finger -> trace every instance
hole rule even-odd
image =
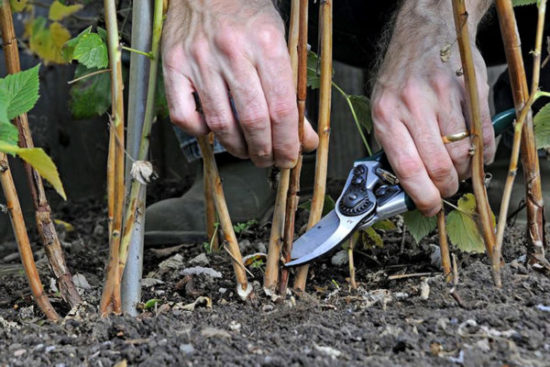
[[[233,64],[230,71],[224,73],[228,84],[237,114],[240,126],[248,146],[248,153],[254,164],[260,167],[267,167],[273,165],[274,161],[272,146],[272,135],[268,107],[257,71],[246,59],[237,59]]]
[[[431,179],[440,192],[443,197],[448,197],[454,195],[458,189],[458,175],[447,150],[441,138],[441,133],[437,119],[432,106],[427,104],[417,103],[417,98],[414,103],[407,104],[412,119],[408,121],[409,130],[421,158]]]
[[[304,133],[302,145],[304,151],[306,152],[310,152],[316,149],[319,143],[319,137],[311,125],[311,124],[307,118],[306,117],[304,124]]]
[[[290,168],[294,166],[298,157],[300,146],[298,131],[298,110],[296,100],[296,94],[288,51],[281,37],[280,41],[270,45],[259,54],[256,65],[269,110],[269,117],[271,121],[273,150],[275,164],[282,168]],[[309,131],[308,139],[312,139]],[[305,123],[304,125],[304,138],[305,136]]]
[[[441,136],[446,136],[462,132],[467,132],[468,130],[460,102],[461,98],[459,95],[451,95],[446,98],[440,98],[440,109],[438,115],[438,120]],[[456,142],[452,142],[445,145],[451,159],[458,175],[459,179],[465,179],[471,176],[470,167],[471,158],[469,152],[471,144],[469,139],[464,139]]]
[[[485,164],[491,164],[494,159],[496,151],[496,146],[494,130],[492,123],[488,101],[488,88],[485,84],[484,86],[480,88],[480,111],[482,123],[483,138],[484,150],[484,160]]]
[[[163,69],[164,73],[165,89],[167,102],[170,114],[170,118],[172,122],[181,128],[187,133],[195,136],[208,134],[209,129],[197,110],[197,108],[193,94],[193,88],[191,83],[188,78],[178,71],[169,66],[164,65]]]
[[[232,110],[230,104],[229,94],[225,83],[220,74],[211,71],[204,71],[196,78],[200,80],[200,85],[196,88],[198,92],[205,120],[209,128],[228,152],[235,156],[243,159],[248,158],[247,147],[236,121]]]
[[[384,149],[388,158],[389,162],[403,187],[415,203],[416,207],[426,216],[434,216],[441,208],[441,197],[438,189],[433,183],[419,155],[414,142],[405,125],[399,121],[384,123],[377,122],[377,119],[373,113],[375,121],[374,128],[376,136],[378,140]]]

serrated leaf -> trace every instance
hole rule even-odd
[[[46,19],[42,17],[38,17],[31,22],[31,24],[26,26],[26,33],[29,38],[29,49],[36,54],[43,60],[45,64],[52,63],[64,64],[66,61],[62,53],[63,46],[71,37],[69,31],[59,23],[55,22],[51,24],[46,29]]]
[[[49,11],[49,19],[55,21],[59,21],[72,14],[82,9],[84,5],[80,4],[70,5],[65,5],[58,1],[54,1],[51,5]]]
[[[9,119],[8,116],[8,109],[10,101],[10,99],[7,91],[6,88],[1,87],[1,82],[0,85],[0,123],[6,123],[11,124]]]
[[[366,96],[360,95],[351,95],[347,98],[349,98],[351,104],[357,118],[360,124],[365,128],[368,133],[371,133],[373,124],[371,116],[370,101]]]
[[[413,237],[418,244],[421,240],[435,229],[437,225],[437,221],[436,217],[426,217],[417,210],[407,212],[403,215],[405,223],[409,232]]]
[[[79,39],[78,42],[74,49],[73,58],[82,64],[89,68],[104,68],[108,66],[108,53],[106,45],[98,34],[94,33],[83,34]]]
[[[392,231],[397,229],[397,228],[394,222],[393,222],[389,219],[385,219],[387,220],[384,220],[374,223],[372,227],[375,229],[386,231]]]
[[[457,205],[460,210],[454,210],[449,213],[446,218],[446,229],[450,240],[456,247],[465,252],[480,253],[484,252],[485,248],[483,239],[479,230],[479,228],[473,217],[476,211],[476,201],[474,195],[469,193],[460,198]]]
[[[102,39],[106,44],[107,41],[107,33],[105,29],[101,27],[98,26],[97,28],[97,32]]]
[[[542,107],[537,113],[534,117],[533,124],[534,122],[534,129],[537,149],[546,148],[550,148],[550,103]]]
[[[0,80],[0,88],[6,92],[9,99],[7,112],[8,120],[10,120],[32,109],[36,103],[39,97],[39,78],[38,76],[40,65],[36,65],[35,67],[15,74],[11,74]]]
[[[74,58],[73,56],[74,50],[81,38],[85,35],[90,33],[92,29],[92,26],[89,26],[89,27],[82,31],[80,34],[66,42],[63,46],[62,51],[63,56],[65,60],[65,61],[69,62],[73,60]]]
[[[111,104],[111,82],[109,73],[104,73],[88,77],[72,85],[70,92],[71,99],[69,104],[71,112],[76,119],[84,119],[102,115],[107,112]],[[96,69],[88,69],[82,65],[78,65],[75,74],[75,79],[98,70]]]
[[[383,247],[383,240],[379,233],[376,232],[374,228],[370,227],[368,227],[362,230],[362,240],[363,244],[366,248],[379,247]]]
[[[0,151],[11,154],[15,154],[33,167],[42,177],[48,181],[62,198],[66,200],[66,195],[56,167],[51,158],[46,154],[42,148],[23,148],[1,141],[0,142]]]
[[[27,8],[28,2],[27,0],[10,0],[10,4],[13,12],[21,12],[23,11]]]
[[[518,6],[522,6],[534,4],[537,4],[537,0],[512,0],[512,3],[514,7]]]
[[[0,141],[12,145],[17,145],[18,143],[19,133],[17,127],[11,123],[8,117],[9,96],[7,92],[4,88],[0,88]]]

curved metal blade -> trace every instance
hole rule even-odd
[[[303,264],[323,255],[330,251],[348,237],[359,224],[365,216],[349,217],[341,217],[333,210],[314,227],[296,241],[291,252],[291,256],[294,260],[285,264],[285,266],[294,266]]]
[[[334,209],[332,210],[313,227],[305,233],[298,239],[294,242],[291,253],[291,258],[294,259],[304,256],[312,252],[323,242],[337,230],[340,223],[340,220]]]

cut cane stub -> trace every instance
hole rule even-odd
[[[237,285],[237,290],[236,288],[237,293],[241,299],[242,300],[244,301],[248,299],[248,298],[251,294],[253,290],[253,288],[251,284],[249,283],[247,283],[246,289],[243,289],[242,285],[238,284]]]

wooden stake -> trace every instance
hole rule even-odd
[[[440,249],[441,261],[444,275],[447,282],[451,282],[453,278],[452,274],[451,265],[451,261],[448,242],[446,229],[445,216],[443,208],[437,215],[437,221],[439,237]]]
[[[483,135],[478,92],[476,73],[473,61],[472,52],[468,27],[468,15],[465,5],[465,0],[452,0],[455,25],[464,74],[464,79],[469,110],[468,111],[471,123],[470,132],[474,155],[472,159],[472,180],[474,193],[477,205],[477,210],[479,214],[480,224],[488,256],[491,257],[493,252],[495,241],[495,232],[491,209],[488,200],[486,189],[484,183],[485,178],[483,156]]]
[[[43,246],[63,299],[73,307],[79,304],[82,300],[73,283],[71,274],[66,264],[62,248],[51,215],[51,211],[44,188],[41,176],[27,162],[24,165],[34,204],[37,227]],[[13,22],[11,7],[9,1],[4,0],[0,9],[0,24],[2,32],[3,47],[8,73],[13,74],[21,71],[18,47]],[[24,148],[33,148],[34,146],[26,113],[14,119],[19,131],[19,145]]]
[[[242,300],[246,300],[252,293],[252,287],[248,282],[240,251],[227,206],[220,177],[214,156],[213,150],[208,140],[208,136],[201,136],[197,138],[202,154],[205,167],[207,172],[207,176],[210,180],[210,185],[213,189],[215,206],[217,211],[221,226],[231,254],[233,266],[237,282],[237,292]]]
[[[503,240],[512,189],[517,172],[517,167],[520,150],[522,131],[524,131],[525,121],[532,119],[531,108],[534,102],[539,88],[539,84],[541,64],[541,54],[546,8],[546,0],[541,0],[538,6],[538,17],[535,46],[533,53],[533,67],[531,92],[527,100],[519,113],[519,117],[514,127],[514,136],[511,156],[508,174],[505,184],[500,210],[497,234],[497,241],[493,255],[492,264],[493,276],[496,286],[500,288],[502,284],[500,272],[501,264]],[[539,262],[547,264],[544,254],[544,247],[541,245],[539,250],[542,254],[542,258],[537,259]]]
[[[526,192],[526,202],[528,226],[527,235],[529,247],[528,256],[530,263],[546,262],[545,257],[544,207],[540,174],[538,155],[535,143],[532,115],[527,112],[521,132],[521,156]],[[513,6],[511,0],[495,0],[496,7],[508,65],[510,79],[518,123],[521,119],[521,113],[529,98],[529,93],[521,50],[521,46]],[[507,220],[504,216],[498,220]]]
[[[264,278],[264,292],[269,296],[274,295],[279,278],[279,266],[284,235],[287,201],[287,197],[290,181],[290,169],[281,169],[280,174],[269,241]],[[293,74],[295,85],[297,84],[298,66],[298,42],[299,36],[300,4],[300,0],[291,0],[291,10],[288,45]]]
[[[321,33],[321,61],[320,94],[319,119],[318,125],[319,143],[317,151],[314,187],[310,214],[308,222],[308,229],[313,227],[321,218],[326,192],[326,188],[330,126],[331,97],[332,87],[332,0],[326,0],[320,3],[320,18],[322,22]],[[298,269],[294,285],[294,288],[300,291],[304,291],[307,279],[308,265],[304,265]]]
[[[124,173],[124,144],[125,139],[124,132],[124,110],[123,87],[121,60],[121,51],[119,45],[119,38],[115,0],[104,0],[105,16],[109,57],[111,73],[112,113],[110,128],[110,135],[108,165],[108,202],[110,229],[110,239],[109,243],[110,251],[109,260],[107,268],[107,275],[100,305],[100,311],[103,316],[113,312],[120,315],[121,311],[120,278],[119,255],[121,239],[125,190]]]
[[[6,155],[0,152],[0,179],[12,225],[21,258],[30,287],[37,304],[48,319],[55,321],[59,320],[59,316],[51,305],[47,296],[44,292],[42,284],[35,264],[31,247],[18,197],[11,173]]]

